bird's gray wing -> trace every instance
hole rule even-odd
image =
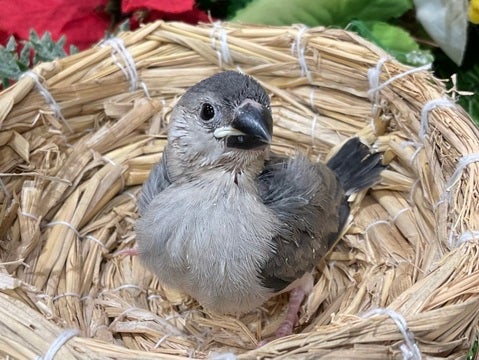
[[[138,207],[140,215],[144,215],[147,208],[155,196],[162,191],[168,187],[172,183],[168,175],[167,166],[167,160],[166,151],[164,151],[160,162],[153,167],[146,182],[143,185],[138,201]]]
[[[278,156],[273,156],[257,179],[257,183],[260,195],[265,205],[271,209],[281,221],[282,225],[273,240],[276,248],[274,253],[263,266],[261,273],[263,285],[276,291],[282,290],[295,280],[314,268],[335,242],[345,223],[349,213],[349,208],[345,198],[343,190],[334,172],[325,165],[319,163],[313,164],[302,154],[290,159]]]

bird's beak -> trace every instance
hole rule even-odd
[[[236,109],[234,119],[230,126],[223,127],[215,129],[214,136],[219,139],[226,138],[226,146],[232,148],[236,148],[248,150],[264,146],[271,143],[272,135],[272,119],[270,111],[262,105],[255,101],[247,99]]]

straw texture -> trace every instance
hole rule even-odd
[[[67,58],[38,66],[0,96],[0,356],[19,359],[109,359],[140,359],[233,358],[323,359],[461,358],[466,354],[477,334],[479,315],[479,232],[479,133],[463,110],[454,104],[442,85],[427,69],[410,69],[386,57],[384,52],[354,34],[334,29],[290,27],[265,27],[220,23],[191,26],[180,23],[156,22]],[[282,153],[307,152],[313,160],[325,160],[347,137],[358,134],[384,154],[389,166],[376,188],[351,200],[353,211],[348,230],[327,258],[318,265],[317,282],[303,309],[295,335],[258,346],[258,342],[272,335],[285,311],[286,295],[277,296],[252,313],[234,317],[205,312],[194,300],[164,287],[134,257],[117,254],[135,245],[136,196],[152,165],[161,159],[169,113],[180,95],[192,84],[223,69],[236,69],[255,76],[271,94],[275,127],[274,150]]]

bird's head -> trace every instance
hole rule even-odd
[[[244,171],[250,168],[261,168],[268,153],[272,135],[272,120],[269,97],[259,83],[249,76],[233,71],[227,71],[212,76],[191,87],[180,99],[172,112],[168,137],[169,142],[168,155],[177,158],[173,161],[182,163],[192,171],[207,168],[222,168],[226,170]]]

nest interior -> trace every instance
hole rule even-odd
[[[18,359],[47,358],[77,359],[198,358],[228,356],[240,358],[400,358],[405,357],[458,358],[465,355],[476,337],[479,309],[478,232],[479,132],[463,110],[455,104],[441,82],[425,69],[410,69],[389,58],[381,50],[350,32],[335,29],[291,27],[265,27],[220,23],[192,26],[179,23],[155,22],[62,60],[41,64],[0,95],[0,354]],[[152,165],[161,158],[170,110],[188,87],[223,69],[235,69],[256,77],[271,95],[274,124],[274,151],[285,153],[305,152],[314,160],[324,161],[333,148],[355,134],[382,152],[389,166],[378,185],[352,199],[353,215],[346,233],[318,268],[314,289],[302,308],[296,334],[258,347],[258,342],[272,335],[285,312],[285,295],[277,296],[255,311],[241,316],[223,316],[205,311],[192,298],[163,287],[134,257],[117,254],[135,245],[136,196]]]

